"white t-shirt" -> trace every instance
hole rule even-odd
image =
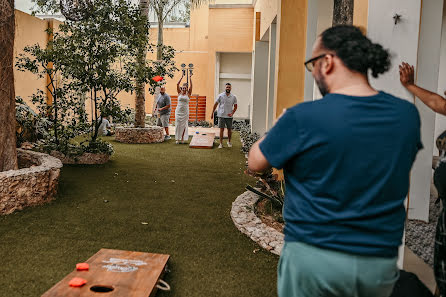
[[[232,113],[234,104],[237,104],[237,100],[236,96],[231,93],[227,96],[225,91],[218,96],[216,103],[217,102],[219,103],[217,111],[217,115],[218,117],[229,118],[233,118],[228,115],[228,114]]]
[[[99,135],[107,135],[107,128],[110,128],[111,127],[110,123],[107,119],[103,118],[101,124],[99,128]]]

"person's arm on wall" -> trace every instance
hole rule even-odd
[[[399,66],[400,80],[403,86],[411,93],[418,98],[425,104],[434,111],[441,114],[446,115],[446,100],[441,96],[435,93],[429,91],[418,86],[414,82],[414,67],[404,62]]]

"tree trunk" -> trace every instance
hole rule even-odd
[[[145,84],[140,82],[138,78],[137,80],[136,89],[135,94],[136,92],[135,109],[135,120],[134,127],[145,127]],[[137,59],[137,63],[141,66],[145,64],[146,57],[147,53],[147,48],[146,47],[138,49]],[[139,6],[141,15],[148,17],[149,11],[149,0],[139,0]],[[148,33],[146,31],[146,39]]]
[[[163,10],[161,7],[160,10],[158,13],[158,33],[157,52],[157,60],[162,60],[162,55],[163,37]]]
[[[344,24],[345,25],[352,25],[353,23],[353,16],[354,0],[334,0],[333,19],[333,26]]]
[[[14,0],[0,0],[0,171],[13,170],[18,168],[17,162],[16,139],[15,96],[14,81],[14,43],[15,27]]]

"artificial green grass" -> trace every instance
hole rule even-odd
[[[76,263],[86,260],[100,249],[105,248],[171,254],[170,271],[164,278],[172,287],[172,292],[159,292],[157,296],[225,296],[276,296],[276,269],[278,257],[263,250],[257,251],[259,247],[236,229],[230,217],[231,204],[238,195],[244,192],[245,184],[254,181],[243,174],[245,160],[240,151],[239,135],[234,135],[233,147],[221,149],[189,149],[187,145],[175,145],[173,140],[159,144],[136,145],[120,144],[109,138],[116,151],[109,163],[95,166],[63,166],[57,200],[46,205],[30,208],[0,218],[0,296],[39,296],[72,271]]]

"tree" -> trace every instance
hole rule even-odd
[[[141,80],[137,80],[136,84],[135,97],[135,122],[133,126],[145,128],[145,83]],[[137,50],[137,62],[140,68],[144,66],[147,53],[147,45],[141,44]],[[141,17],[144,17],[148,21],[149,8],[150,4],[150,0],[139,0],[139,8]],[[148,40],[148,30],[141,32],[141,37]]]
[[[158,21],[158,26],[157,57],[158,60],[161,59],[161,54],[163,43],[163,29],[164,23],[166,19],[170,14],[175,7],[185,0],[153,0],[150,2],[150,6],[154,11]]]
[[[0,0],[0,88],[0,171],[14,170],[18,168],[17,160],[15,126],[15,97],[13,64],[14,52],[15,23],[14,0]]]
[[[31,71],[42,77],[48,76],[51,82],[48,88],[54,99],[51,105],[47,106],[54,121],[53,130],[54,141],[58,148],[65,150],[69,147],[68,140],[74,137],[73,133],[77,125],[72,119],[83,119],[85,114],[81,112],[86,106],[91,106],[92,124],[89,145],[96,144],[99,130],[102,119],[100,115],[105,113],[114,117],[119,114],[121,110],[117,95],[123,91],[131,92],[135,90],[135,85],[147,83],[153,76],[160,75],[173,77],[173,73],[176,69],[173,62],[174,52],[173,48],[165,48],[162,61],[148,61],[145,56],[140,54],[139,49],[153,50],[144,34],[148,29],[147,17],[141,16],[139,8],[124,0],[102,0],[91,7],[89,17],[76,21],[68,20],[59,26],[59,32],[55,33],[52,39],[44,50],[38,45],[25,48],[25,55],[21,55],[18,63],[19,69]],[[44,94],[41,90],[33,97],[41,100],[33,100],[44,104]],[[56,74],[59,74],[59,84],[54,84]],[[61,134],[65,135],[63,144],[68,144],[61,147]],[[91,104],[85,104],[85,98],[89,98]],[[67,117],[69,122],[64,121]],[[50,61],[52,66],[48,67]]]
[[[57,39],[55,41],[50,40],[45,48],[41,48],[38,44],[25,47],[22,54],[20,54],[17,60],[16,66],[19,71],[29,71],[37,75],[41,79],[49,78],[49,82],[44,90],[39,89],[31,96],[32,100],[38,111],[32,119],[26,119],[22,124],[30,124],[28,120],[32,122],[43,124],[45,131],[40,136],[45,139],[52,149],[66,153],[70,150],[70,140],[76,136],[88,130],[87,117],[85,110],[85,99],[82,93],[71,87],[71,83],[61,72],[66,66],[66,46]],[[17,101],[17,112],[26,105],[20,97]],[[48,103],[47,94],[50,94],[52,100]],[[50,33],[51,29],[46,31]]]
[[[184,1],[184,10],[179,11],[179,15],[172,15],[168,18],[168,22],[178,22],[189,23],[190,21],[190,14],[191,6],[190,2],[186,1],[185,3]]]
[[[333,23],[332,21],[333,26],[342,24],[349,25],[353,24],[354,0],[334,0],[333,19]]]

